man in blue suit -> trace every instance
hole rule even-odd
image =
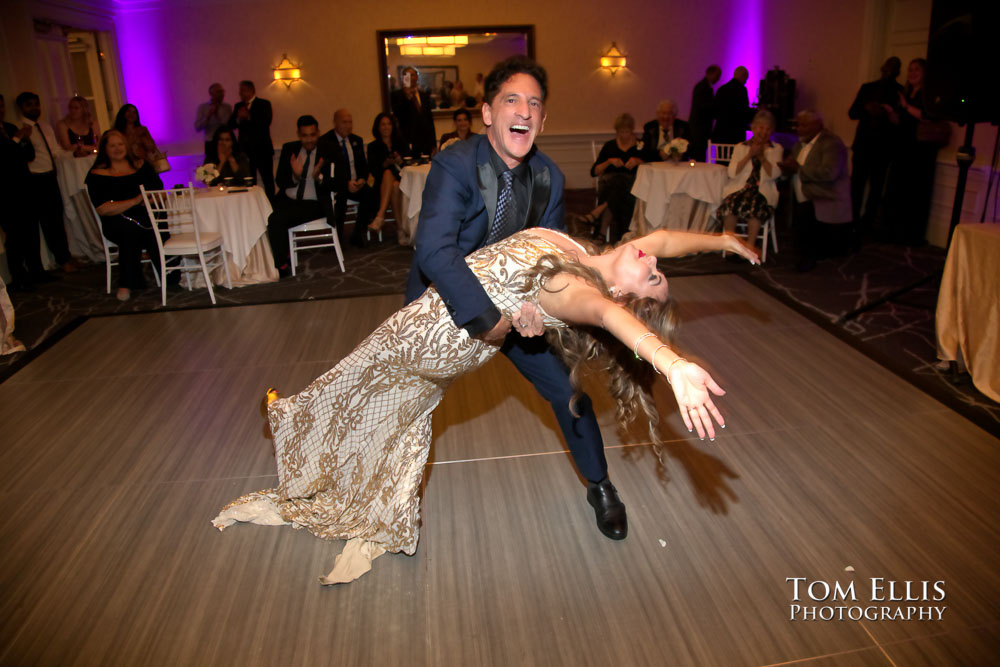
[[[552,406],[580,474],[588,481],[587,501],[594,507],[599,530],[611,539],[625,539],[628,529],[625,509],[608,477],[602,439],[589,397],[583,395],[576,405],[578,417],[570,412],[569,401],[573,393],[566,368],[541,337],[528,337],[541,331],[539,316],[524,309],[512,321],[499,313],[464,259],[466,255],[528,227],[539,226],[564,230],[563,175],[555,164],[534,147],[534,139],[544,126],[547,77],[544,69],[529,58],[515,56],[496,65],[486,79],[482,114],[486,132],[436,154],[423,193],[415,246],[416,250],[406,294],[408,303],[419,296],[433,282],[458,326],[486,342],[497,345]],[[519,334],[507,336],[514,324]]]

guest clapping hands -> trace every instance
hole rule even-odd
[[[249,159],[239,152],[232,131],[228,127],[222,126],[216,130],[209,148],[210,156],[208,162],[214,161],[218,168],[219,176],[209,184],[214,186],[224,182],[228,178],[239,180],[250,177]]]

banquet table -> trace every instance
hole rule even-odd
[[[964,223],[956,226],[941,281],[936,314],[938,355],[941,360],[956,361],[961,352],[975,387],[994,400],[1000,402],[1000,300],[1000,285],[996,268],[1000,263],[1000,223]]]
[[[654,162],[639,166],[631,193],[637,198],[630,227],[630,234],[640,236],[656,229],[673,229],[703,231],[711,229],[715,224],[712,216],[722,200],[722,192],[728,180],[726,166],[696,162]]]
[[[279,278],[266,232],[267,221],[272,209],[263,190],[256,185],[248,189],[240,188],[227,189],[211,188],[195,190],[194,206],[200,230],[222,233],[223,248],[229,261],[230,276],[233,287],[261,283],[277,282]],[[211,273],[213,284],[224,284],[226,278],[221,266]],[[192,273],[193,286],[199,285],[200,277]]]
[[[63,202],[64,222],[70,252],[73,256],[85,258],[94,262],[104,262],[103,246],[100,235],[100,231],[93,219],[86,196],[83,190],[86,177],[96,158],[96,152],[80,157],[75,157],[71,154],[63,154],[56,156],[56,175]]]
[[[402,244],[404,238],[406,244],[413,245],[420,211],[422,204],[422,193],[431,167],[430,163],[422,165],[406,166],[400,172],[400,190],[402,194],[402,208],[404,212],[403,220],[397,220],[401,230],[400,237]]]

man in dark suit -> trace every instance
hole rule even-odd
[[[34,158],[34,148],[29,138],[31,127],[19,128],[5,121],[5,99],[0,94],[0,224],[6,236],[5,247],[12,281],[8,289],[32,291],[35,280],[47,280],[40,258],[39,225],[37,217],[31,215],[30,208],[33,200],[25,194],[29,191],[31,175],[28,165]]]
[[[556,165],[533,145],[545,121],[546,71],[530,59],[518,55],[497,64],[486,78],[482,114],[486,132],[452,146],[436,155],[423,191],[423,200],[416,236],[416,250],[406,295],[408,301],[416,299],[431,282],[438,289],[454,320],[471,335],[498,346],[552,406],[580,474],[588,480],[587,500],[594,507],[599,529],[611,539],[623,539],[627,533],[626,511],[608,477],[602,439],[589,397],[582,396],[576,405],[579,417],[572,414],[568,402],[573,393],[566,368],[541,337],[525,337],[542,333],[537,313],[524,309],[509,319],[500,313],[463,258],[472,252],[532,225],[565,230],[563,199],[564,177]],[[519,333],[508,336],[514,322]]]
[[[851,197],[854,218],[865,232],[872,231],[882,198],[897,129],[890,119],[899,103],[899,96],[903,89],[897,81],[901,68],[901,60],[894,56],[887,59],[881,68],[881,76],[879,80],[863,84],[849,110],[849,118],[858,121],[855,138],[852,147]],[[866,203],[864,197],[867,188],[868,195]],[[865,202],[863,216],[861,208]]]
[[[373,218],[378,206],[377,195],[367,181],[370,173],[365,151],[365,144],[361,137],[353,133],[353,117],[347,109],[338,109],[333,116],[334,129],[320,137],[320,154],[325,157],[329,166],[328,173],[332,183],[331,187],[336,196],[336,206],[334,212],[337,230],[342,240],[347,205],[350,200],[358,203],[358,213],[350,239],[351,245],[364,246],[366,228]]]
[[[268,198],[273,201],[275,183],[273,173],[273,158],[274,150],[269,128],[272,121],[272,107],[268,100],[257,97],[253,81],[246,80],[239,83],[239,94],[241,101],[236,104],[228,124],[231,129],[237,130],[239,148],[249,158],[251,175],[255,176],[260,171],[260,182]]]
[[[401,132],[413,156],[433,155],[437,147],[437,140],[432,111],[433,103],[430,95],[419,88],[419,76],[416,68],[408,67],[401,74],[401,89],[393,91],[390,98],[391,107],[398,120]]]
[[[675,139],[684,139],[690,141],[690,131],[688,123],[677,118],[677,106],[674,100],[662,100],[657,107],[656,118],[646,123],[643,128],[643,159],[647,162],[661,161],[666,158],[666,146]],[[681,156],[686,156],[686,150]]]
[[[798,269],[801,273],[815,268],[816,260],[826,255],[842,254],[848,250],[853,239],[852,211],[850,185],[847,169],[847,149],[841,138],[824,128],[822,115],[813,110],[802,110],[796,117],[796,127],[799,140],[793,148],[791,155],[778,165],[792,181],[792,191],[795,198],[794,221],[796,243],[799,255]]]
[[[277,169],[277,182],[279,190],[273,201],[273,211],[268,220],[267,231],[271,246],[275,265],[282,277],[290,275],[288,233],[289,228],[320,218],[332,219],[332,209],[328,187],[329,179],[325,177],[324,169],[326,162],[319,147],[319,131],[318,122],[312,115],[303,115],[297,121],[297,132],[299,140],[283,144]]]
[[[740,66],[735,69],[733,79],[719,87],[715,95],[714,108],[715,125],[711,135],[712,142],[722,144],[735,144],[746,140],[746,131],[749,123],[754,113],[749,104],[749,98],[746,86],[749,74],[745,67]]]
[[[719,80],[721,76],[721,67],[712,64],[706,71],[705,77],[698,82],[693,89],[691,107],[689,118],[691,141],[688,152],[690,158],[703,163],[706,158],[707,143],[711,135],[713,119],[714,92],[713,87]]]

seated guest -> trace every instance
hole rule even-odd
[[[272,249],[275,265],[282,277],[290,276],[288,230],[303,223],[325,217],[329,220],[332,216],[328,184],[324,174],[325,159],[318,145],[320,139],[318,122],[312,115],[302,115],[297,120],[298,140],[286,143],[282,146],[275,179],[278,190],[273,203],[273,211],[269,217],[267,231]]]
[[[208,149],[209,154],[215,156],[214,159],[207,159],[206,163],[216,164],[220,175],[208,185],[214,186],[224,183],[226,178],[231,178],[235,182],[242,182],[242,179],[251,177],[248,158],[239,152],[232,130],[225,126],[220,126],[216,130]]]
[[[723,221],[724,232],[734,233],[738,219],[747,222],[747,243],[754,246],[763,222],[772,216],[779,197],[775,182],[780,174],[779,164],[782,158],[783,148],[769,139],[775,128],[775,118],[769,111],[761,110],[755,116],[751,124],[753,137],[736,145],[728,166],[729,182],[723,192],[724,199],[715,215]],[[754,249],[759,255],[761,249]]]
[[[68,103],[68,115],[59,121],[56,127],[57,140],[64,150],[73,152],[74,156],[79,157],[91,154],[96,146],[100,131],[97,121],[92,118],[87,100],[80,96],[73,96]]]
[[[152,163],[164,157],[157,147],[147,128],[140,123],[137,107],[131,104],[124,104],[117,113],[113,127],[125,136],[129,151],[135,160],[139,162],[145,161]]]
[[[104,133],[101,137],[95,162],[85,181],[92,201],[100,218],[103,236],[119,247],[119,285],[116,296],[119,301],[128,301],[132,290],[145,288],[142,266],[142,254],[144,249],[158,270],[160,265],[159,252],[152,225],[142,198],[140,185],[150,189],[163,189],[162,181],[149,163],[135,158],[128,150],[126,139],[120,131],[113,129]],[[180,273],[176,272],[170,277],[179,281]],[[170,235],[166,232],[161,232],[164,238]]]
[[[453,118],[455,126],[455,130],[442,135],[440,141],[439,150],[443,150],[457,141],[463,141],[477,134],[472,131],[472,120],[470,112],[466,109],[460,108],[453,113]]]
[[[372,173],[373,189],[379,196],[379,207],[374,219],[368,226],[372,231],[379,231],[383,225],[387,209],[390,203],[398,221],[402,219],[400,183],[400,168],[407,151],[394,114],[383,112],[377,115],[373,123],[372,132],[374,140],[367,145],[367,161]]]
[[[615,118],[614,127],[617,137],[605,143],[591,168],[590,175],[598,178],[598,207],[580,219],[584,223],[594,225],[594,238],[604,238],[610,224],[612,244],[620,239],[627,229],[632,217],[635,199],[631,194],[638,166],[644,162],[634,131],[635,119],[627,112]]]
[[[677,107],[675,101],[667,99],[660,102],[657,108],[657,118],[644,124],[643,133],[643,159],[647,162],[659,161],[666,158],[666,148],[674,139],[681,138],[690,141],[690,132],[688,123],[677,118]],[[681,157],[686,158],[686,154]]]
[[[379,195],[368,185],[369,167],[365,155],[365,145],[361,137],[353,133],[353,118],[348,109],[339,109],[333,114],[334,129],[323,135],[320,141],[320,154],[325,156],[329,164],[329,175],[332,181],[331,187],[336,196],[336,206],[334,211],[337,229],[343,240],[343,229],[348,200],[358,202],[358,213],[350,240],[351,244],[360,247],[365,243],[365,226],[373,220]]]
[[[791,155],[780,164],[781,170],[792,178],[792,188],[796,201],[794,214],[795,236],[800,258],[797,267],[799,271],[813,270],[820,255],[820,248],[829,248],[833,254],[839,254],[847,250],[851,241],[852,212],[847,164],[847,150],[843,140],[824,128],[822,116],[814,110],[803,110],[796,116],[798,140],[793,149]]]

